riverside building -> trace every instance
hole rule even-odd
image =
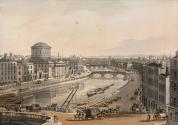
[[[0,62],[0,84],[6,84],[13,83],[18,81],[17,78],[17,62],[13,61],[2,61],[4,62]]]
[[[169,98],[168,100],[169,97],[167,96],[169,88],[168,89],[169,83],[168,69],[160,64],[155,63],[151,63],[147,65],[144,65],[143,68],[143,81],[142,85],[143,93],[143,103],[146,109],[151,112],[164,111],[166,111],[166,106],[169,102],[168,103]]]
[[[51,60],[51,48],[48,44],[41,42],[39,42],[35,44],[31,47],[31,61],[34,65],[34,72],[36,75],[36,79],[46,79],[56,77],[60,77],[65,76],[65,63],[64,63],[61,61],[55,61],[55,62]]]
[[[24,82],[33,81],[36,77],[36,75],[34,73],[34,67],[33,63],[32,63],[25,61],[17,61],[17,78],[19,82]]]
[[[170,60],[170,105],[168,111],[168,124],[171,125],[177,125],[178,123],[178,52],[177,50],[175,57]]]

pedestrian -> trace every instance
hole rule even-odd
[[[150,122],[151,118],[151,116],[149,112],[148,111],[147,117],[147,121]]]

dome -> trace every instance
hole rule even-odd
[[[31,47],[33,48],[42,47],[46,47],[51,48],[49,45],[43,42],[39,42],[35,44]]]
[[[41,42],[39,42],[35,44],[31,47],[31,60],[35,62],[42,61],[46,61],[50,60],[51,56],[51,48],[48,44]]]

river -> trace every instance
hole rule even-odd
[[[23,104],[27,105],[34,104],[40,104],[41,106],[45,106],[50,105],[55,103],[59,105],[61,105],[65,100],[69,94],[72,90],[72,86],[77,84],[77,83],[79,84],[79,88],[71,103],[84,103],[88,101],[87,92],[93,90],[97,88],[102,88],[107,86],[111,86],[103,93],[100,93],[104,96],[108,96],[107,97],[111,96],[116,92],[118,92],[121,87],[126,84],[127,81],[124,81],[122,75],[118,75],[117,79],[111,79],[113,78],[106,79],[91,79],[91,78],[75,83],[70,84],[72,85],[67,85],[52,87],[39,92],[37,92],[30,96],[24,100]],[[97,76],[95,77],[97,78]],[[96,94],[95,96],[97,96]]]

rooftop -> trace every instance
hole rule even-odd
[[[162,64],[158,63],[149,63],[148,66],[158,67],[162,67]]]
[[[49,45],[43,42],[39,42],[35,44],[32,46],[32,48],[37,47],[47,47],[51,48]]]

